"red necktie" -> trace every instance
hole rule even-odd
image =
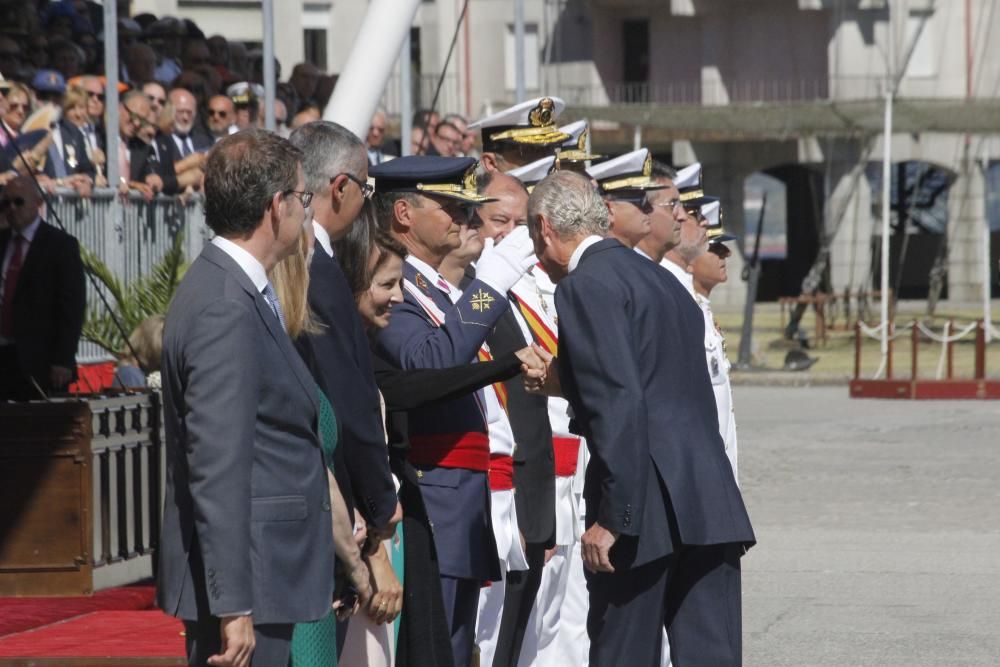
[[[4,277],[3,302],[0,311],[0,335],[6,338],[13,338],[13,318],[14,310],[13,303],[19,276],[23,262],[23,255],[24,239],[19,233],[12,237],[13,252]]]

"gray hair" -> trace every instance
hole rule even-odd
[[[657,160],[652,161],[652,167],[651,176],[655,179],[668,179],[672,181],[676,180],[677,176],[676,170],[664,163]]]
[[[349,173],[359,178],[367,163],[367,156],[363,142],[348,129],[334,122],[320,120],[308,123],[294,130],[289,137],[292,144],[301,150],[304,155],[303,166],[306,190],[320,192],[328,187],[330,179],[341,173]]]
[[[606,236],[609,228],[609,212],[606,204],[590,180],[578,173],[563,170],[552,173],[534,187],[528,202],[528,217],[530,225],[537,225],[538,215],[544,215],[562,239],[567,239],[590,235]]]

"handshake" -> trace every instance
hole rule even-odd
[[[515,353],[522,363],[521,367],[522,377],[525,389],[528,393],[541,394],[549,396],[561,396],[561,388],[559,383],[557,359],[543,348],[533,343]]]

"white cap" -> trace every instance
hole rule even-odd
[[[678,171],[674,183],[680,193],[680,198],[682,202],[687,202],[690,200],[697,199],[703,196],[702,185],[702,168],[700,163],[696,162]]]
[[[658,185],[651,179],[652,165],[652,157],[647,148],[641,148],[592,166],[586,172],[597,181],[602,191],[607,192],[622,190],[639,190],[660,189],[665,186]]]
[[[722,232],[720,223],[721,211],[720,201],[716,199],[704,204],[700,207],[701,214],[707,221],[709,230],[718,227],[718,235]]]
[[[555,156],[548,156],[525,165],[513,169],[505,173],[518,179],[528,188],[530,192],[534,185],[543,179],[552,172],[555,161]]]
[[[561,127],[560,131],[570,136],[562,145],[557,158],[558,162],[583,162],[600,158],[604,155],[593,154],[587,151],[589,131],[587,120],[580,120]]]
[[[556,127],[555,120],[565,107],[564,101],[557,97],[545,96],[519,103],[471,123],[468,128],[482,130],[483,148],[487,151],[495,150],[496,143],[502,141],[539,146],[559,146],[570,137]]]

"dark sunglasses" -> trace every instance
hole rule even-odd
[[[0,211],[6,210],[7,208],[12,206],[16,208],[20,208],[25,205],[26,201],[23,197],[16,197],[10,198],[0,199]]]
[[[167,101],[166,98],[161,98],[149,95],[147,95],[147,97],[150,101],[151,102],[155,102],[161,105],[161,106],[165,105]]]
[[[229,113],[227,110],[208,109],[208,115],[211,117],[217,117],[224,118],[228,117]]]
[[[103,103],[105,100],[105,96],[103,93],[87,92],[89,99],[96,99]]]
[[[8,108],[13,111],[14,110],[21,110],[26,111],[30,108],[28,103],[9,103]]]
[[[369,199],[374,193],[374,187],[368,183],[353,175],[347,172],[343,172],[331,178],[331,183],[337,178],[342,175],[347,177],[351,181],[358,185],[361,190],[362,194],[365,199]]]

